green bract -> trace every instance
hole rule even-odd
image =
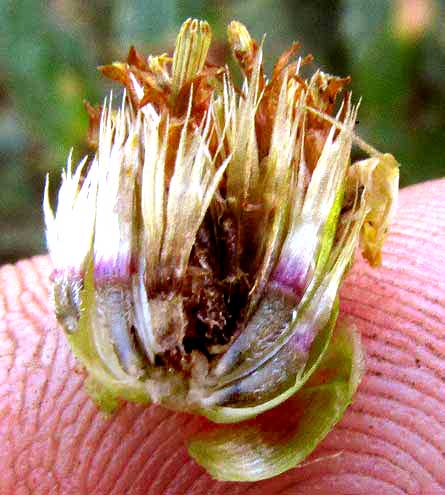
[[[173,56],[143,57],[132,47],[125,63],[116,62],[100,70],[126,87],[119,110],[114,110],[111,95],[102,108],[89,107],[92,141],[97,143],[96,154],[72,171],[71,159],[64,173],[55,215],[50,207],[47,186],[44,203],[48,245],[55,267],[53,277],[56,314],[75,354],[88,372],[87,390],[102,409],[110,412],[121,399],[143,403],[151,402],[208,417],[216,425],[190,442],[190,454],[218,479],[251,480],[271,477],[296,465],[308,455],[342,415],[358,385],[364,367],[359,337],[345,326],[336,326],[339,289],[358,245],[372,265],[378,264],[397,195],[398,168],[393,156],[378,152],[353,135],[357,112],[344,88],[350,81],[317,71],[308,81],[301,78],[300,69],[311,57],[292,59],[299,46],[294,45],[279,58],[269,79],[263,74],[262,48],[239,22],[232,22],[228,29],[229,44],[245,78],[241,88],[236,88],[227,67],[206,62],[212,34],[207,22],[187,20],[180,31]],[[351,165],[351,147],[356,143],[371,157]]]
[[[352,328],[341,324],[337,329],[328,351],[320,362],[311,382],[285,402],[282,406],[262,415],[255,419],[234,425],[230,428],[216,427],[198,435],[189,443],[189,451],[193,458],[207,469],[216,480],[253,481],[272,477],[296,466],[307,457],[341,417],[349,404],[361,379],[364,369],[364,361],[359,337]]]

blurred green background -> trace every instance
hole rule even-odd
[[[125,58],[130,43],[147,54],[171,51],[177,30],[184,19],[190,16],[208,19],[212,26],[219,58],[225,55],[225,25],[234,18],[244,22],[257,39],[266,33],[266,68],[271,68],[274,58],[295,39],[303,43],[303,53],[311,52],[322,69],[341,75],[351,74],[353,95],[363,97],[358,133],[379,149],[392,152],[402,164],[402,186],[445,174],[445,10],[443,0],[255,0],[95,0],[54,0],[46,2],[35,0],[0,0],[0,263],[45,251],[41,207],[41,199],[45,173],[49,171],[54,190],[70,148],[74,147],[75,161],[88,151],[86,144],[87,116],[83,106],[84,98],[95,104],[100,102],[110,87],[95,68],[111,61]]]

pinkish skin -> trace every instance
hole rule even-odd
[[[100,413],[83,388],[84,377],[54,319],[49,280],[52,267],[47,257],[39,257],[2,267],[0,273],[0,427],[2,442],[0,453],[0,493],[7,495],[81,495],[141,494],[180,495],[277,495],[313,495],[328,494],[437,495],[445,493],[445,475],[443,449],[445,438],[445,269],[443,261],[445,257],[445,179],[412,187],[401,192],[399,212],[384,249],[383,266],[374,270],[358,261],[348,276],[341,293],[341,314],[350,318],[361,331],[367,355],[367,372],[352,405],[341,422],[326,438],[309,461],[322,458],[270,480],[254,483],[224,483],[215,481],[187,455],[184,440],[195,432],[209,427],[209,422],[196,416],[171,412],[161,407],[126,404],[111,418]],[[278,410],[273,416],[280,422]]]

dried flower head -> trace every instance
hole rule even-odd
[[[89,390],[103,408],[111,408],[116,398],[139,402],[155,402],[176,409],[204,415],[216,423],[238,423],[216,427],[191,440],[189,452],[217,478],[245,480],[267,478],[294,466],[308,454],[338,420],[349,403],[361,377],[363,361],[359,338],[350,328],[336,324],[339,288],[358,246],[372,265],[378,264],[397,194],[398,168],[393,156],[377,152],[354,135],[357,110],[345,88],[350,81],[318,71],[309,79],[302,78],[301,69],[312,57],[294,59],[299,45],[295,44],[279,58],[269,79],[264,74],[262,44],[252,39],[244,25],[233,21],[228,28],[228,41],[245,79],[238,89],[227,67],[218,67],[206,61],[212,34],[206,21],[187,20],[180,30],[172,59],[166,55],[144,57],[131,47],[127,60],[100,68],[104,74],[126,86],[120,108],[113,109],[111,95],[100,109],[88,107],[91,119],[90,139],[98,148],[91,161],[83,160],[73,173],[70,157],[62,181],[55,215],[50,207],[47,186],[44,204],[48,245],[55,267],[53,276],[56,314],[75,353],[90,374]],[[371,157],[351,165],[351,146],[356,143]]]

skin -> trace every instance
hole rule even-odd
[[[353,403],[340,423],[329,435],[304,466],[267,481],[244,484],[214,482],[187,454],[183,439],[204,425],[204,419],[168,411],[158,406],[143,407],[127,404],[109,419],[99,412],[82,388],[84,377],[54,320],[49,295],[50,264],[47,257],[38,257],[0,268],[0,494],[76,494],[263,494],[445,494],[445,202],[445,179],[412,187],[401,192],[399,212],[384,250],[383,267],[373,270],[361,262],[356,263],[342,289],[342,314],[351,318],[361,330],[367,353],[367,372]]]

